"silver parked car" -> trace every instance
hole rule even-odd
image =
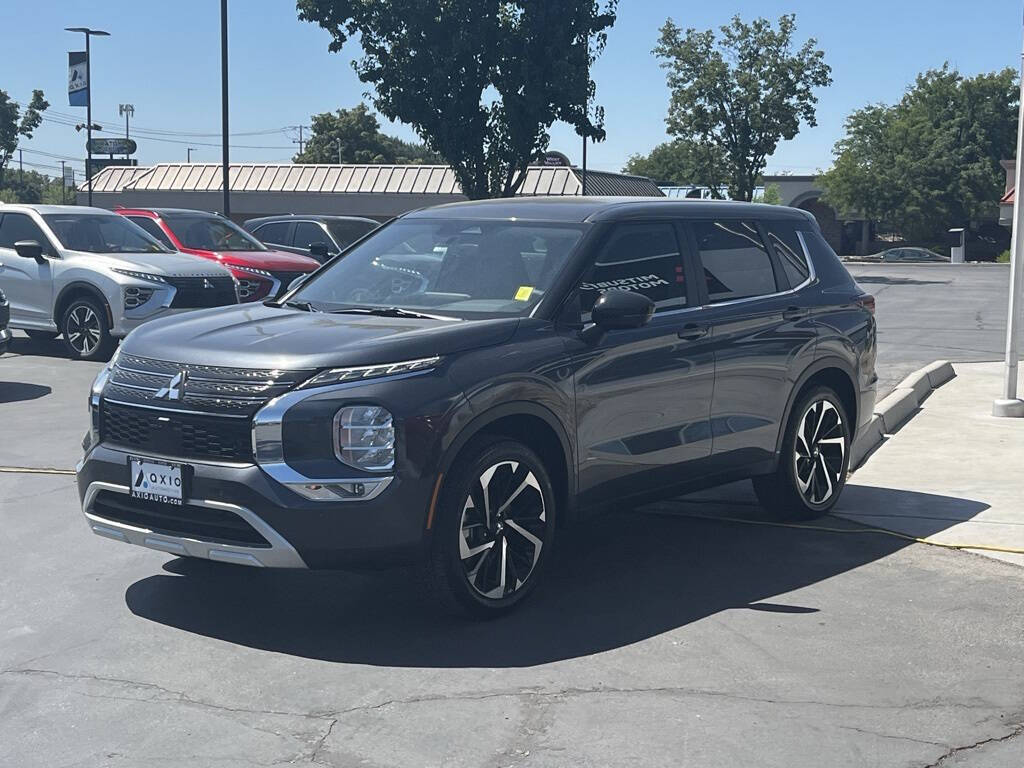
[[[70,356],[80,359],[103,359],[111,353],[117,340],[146,320],[192,309],[238,303],[235,280],[225,268],[196,257],[169,250],[141,228],[121,216],[101,209],[74,206],[0,205],[0,287],[10,302],[10,327],[24,330],[33,338],[55,338],[60,334]]]

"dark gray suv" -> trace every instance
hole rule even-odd
[[[539,198],[454,204],[407,214],[361,241],[280,301],[193,314],[173,322],[155,321],[135,331],[96,381],[90,399],[92,426],[77,476],[84,513],[96,534],[174,554],[256,566],[322,569],[416,562],[442,605],[486,616],[509,610],[529,594],[554,556],[557,531],[599,511],[750,477],[761,501],[778,515],[811,517],[829,511],[842,493],[856,429],[871,417],[876,382],[874,299],[859,288],[822,237],[813,218],[800,210],[746,204],[610,198]]]

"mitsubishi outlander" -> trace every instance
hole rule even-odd
[[[90,397],[91,425],[77,486],[89,526],[100,536],[176,554],[255,567],[327,569],[417,563],[430,590],[445,608],[487,617],[512,609],[540,583],[560,531],[594,513],[749,477],[762,504],[779,515],[811,517],[828,512],[843,491],[853,439],[874,408],[876,336],[874,301],[848,274],[807,212],[783,207],[720,202],[588,197],[499,200],[452,204],[410,213],[378,229],[279,300],[154,321],[134,331],[94,383]]]

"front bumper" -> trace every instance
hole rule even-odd
[[[78,467],[77,482],[84,513],[94,534],[178,555],[263,567],[327,569],[384,566],[417,561],[424,545],[427,508],[433,488],[429,478],[399,476],[375,499],[335,504],[309,501],[271,479],[263,470],[254,465],[204,463],[156,456],[150,458],[181,462],[191,468],[186,504],[193,521],[202,519],[205,511],[212,517],[234,516],[258,544],[238,542],[173,518],[177,508],[162,505],[155,515],[145,516],[145,503],[130,499],[128,460],[130,453],[101,444],[92,448]]]

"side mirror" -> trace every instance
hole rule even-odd
[[[41,264],[46,261],[41,244],[37,241],[33,240],[21,240],[14,244],[15,250],[18,255],[25,258],[30,258]]]
[[[309,245],[309,252],[312,257],[322,261],[328,257],[328,246],[322,242],[316,242]]]
[[[649,298],[638,292],[614,290],[601,293],[591,310],[592,325],[580,332],[584,340],[588,342],[596,341],[605,331],[632,329],[643,327],[649,322],[655,311],[655,305]]]

